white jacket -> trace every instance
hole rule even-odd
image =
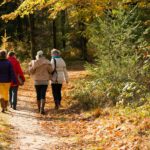
[[[52,70],[54,70],[55,66],[54,59],[56,60],[56,71],[52,76],[51,82],[54,83],[58,83],[62,84],[64,81],[68,82],[68,75],[66,67],[66,64],[64,60],[60,57],[60,58],[52,58],[51,60]]]

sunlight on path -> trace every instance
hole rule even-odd
[[[47,150],[46,145],[52,143],[56,142],[58,140],[57,138],[53,138],[48,135],[43,133],[41,128],[38,123],[38,118],[35,110],[35,113],[30,111],[30,110],[32,106],[30,103],[25,102],[21,102],[21,107],[19,104],[17,112],[12,110],[12,116],[10,122],[11,124],[14,128],[16,137],[13,138],[15,138],[15,142],[12,146],[11,148],[13,149],[24,150],[44,150],[42,149]],[[23,105],[26,110],[22,110],[19,108],[23,107]]]
[[[60,137],[56,134],[57,135],[51,135],[51,134],[47,132],[47,133],[43,130],[40,124],[45,121],[45,116],[43,116],[37,113],[37,108],[35,98],[35,93],[33,84],[31,80],[27,80],[26,84],[22,87],[20,87],[19,92],[18,102],[18,106],[16,111],[10,109],[10,123],[13,127],[13,139],[14,141],[12,147],[11,145],[11,150],[46,150],[57,149],[57,144],[61,145],[65,142],[66,143],[70,142],[71,144],[74,139],[70,138],[70,139],[64,137]],[[51,103],[51,109],[53,112],[53,103],[51,94],[49,89],[47,94],[49,99],[52,101],[47,103]],[[74,72],[70,72],[71,77],[75,78],[74,76]],[[46,105],[48,108],[47,104]]]
[[[37,112],[36,107],[35,94],[34,89],[32,83],[28,83],[28,81],[25,86],[20,88],[19,92],[18,105],[17,109],[16,111],[12,110],[10,110],[11,114],[10,124],[14,127],[13,131],[14,137],[14,143],[11,147],[12,150],[48,150],[47,144],[54,143],[58,140],[56,137],[49,137],[51,136],[43,132],[39,124],[40,118],[42,118]]]
[[[117,110],[111,110],[110,108],[102,109],[98,109],[92,112],[84,112],[74,107],[70,107],[73,103],[73,99],[68,95],[68,91],[72,90],[74,87],[72,83],[63,86],[63,94],[62,105],[63,107],[59,110],[54,110],[54,104],[51,93],[50,86],[49,86],[47,94],[46,111],[46,115],[40,115],[37,111],[36,101],[34,88],[32,80],[28,78],[26,84],[22,87],[20,87],[19,92],[18,104],[17,111],[12,110],[11,109],[7,115],[10,120],[8,121],[11,126],[11,131],[13,138],[13,143],[10,148],[10,150],[99,150],[97,149],[106,150],[112,150],[116,149],[121,150],[137,150],[135,149],[144,150],[149,150],[149,136],[147,133],[149,127],[148,125],[149,119],[143,119],[136,117],[132,118],[117,113]],[[85,71],[69,71],[70,79],[71,81],[75,81],[75,79],[83,78],[87,75]]]
[[[11,120],[11,123],[14,127],[16,131],[16,137],[15,142],[16,142],[12,147],[12,149],[22,149],[20,150],[29,149],[40,149],[42,150],[44,148],[45,150],[47,149],[43,147],[47,145],[44,144],[49,144],[49,143],[57,141],[57,139],[53,139],[48,136],[49,135],[42,134],[42,130],[39,126],[36,118],[33,118],[26,113],[20,113],[18,117],[17,113]]]

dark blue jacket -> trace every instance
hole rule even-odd
[[[17,83],[17,82],[13,68],[10,62],[6,59],[0,59],[0,83],[8,83],[12,81],[15,83]]]

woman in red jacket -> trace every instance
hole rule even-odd
[[[15,74],[15,75],[17,79],[21,78],[24,83],[25,79],[25,78],[19,62],[16,58],[15,52],[14,51],[10,51],[8,54],[8,59],[11,63],[13,67]],[[13,81],[11,84],[10,90],[9,92],[10,96],[9,97],[10,104],[13,109],[16,110],[17,102],[17,98],[18,88],[20,84],[18,80],[16,85]]]

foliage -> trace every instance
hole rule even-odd
[[[76,83],[76,88],[72,91],[76,91],[74,92],[72,92],[72,97],[75,99],[79,100],[80,104],[79,102],[80,107],[81,107],[86,110],[89,110],[91,108],[96,108],[99,104],[100,106],[100,100],[99,102],[100,96],[100,89],[98,88],[99,86],[94,85],[93,87],[92,85],[92,81],[90,82],[91,81],[87,82],[86,80],[81,80],[80,83],[79,81],[77,85]]]
[[[77,48],[81,50],[84,56],[84,49],[89,39],[86,33],[87,24],[90,24],[94,22],[95,18],[103,16],[105,12],[111,11],[115,14],[116,13],[114,9],[117,8],[119,3],[123,4],[125,9],[132,7],[132,3],[137,3],[139,8],[143,9],[143,13],[145,10],[144,9],[149,7],[147,0],[142,1],[113,0],[100,0],[102,1],[96,0],[57,0],[27,0],[21,1],[23,0],[15,1],[12,0],[8,1],[9,0],[2,2],[0,7],[4,7],[4,10],[8,10],[3,12],[1,18],[6,22],[4,28],[11,31],[14,27],[16,32],[8,32],[12,38],[11,39],[12,41],[17,39],[22,41],[23,42],[29,41],[30,33],[29,34],[30,26],[29,19],[30,14],[34,14],[35,18],[34,17],[35,23],[34,33],[35,43],[31,45],[33,45],[35,50],[40,47],[44,47],[44,49],[46,45],[46,50],[49,50],[49,47],[53,47],[53,40],[48,41],[53,35],[52,20],[56,21],[56,27],[57,36],[59,40],[57,40],[58,44],[58,49],[72,49]],[[61,15],[62,11],[65,11],[65,21],[61,22]],[[63,47],[61,41],[65,38],[66,46]],[[81,38],[87,41],[83,47],[82,41],[81,43]],[[7,9],[7,4],[12,5],[13,2],[13,7]],[[39,42],[39,39],[48,39],[44,42]],[[61,33],[61,28],[64,28],[65,32]],[[149,20],[145,20],[145,23],[148,24]],[[11,27],[8,26],[8,22],[10,24],[12,23]],[[23,35],[24,32],[28,34]],[[13,23],[12,20],[16,20]],[[14,25],[17,23],[17,26]],[[62,23],[64,24],[62,27]],[[146,16],[141,15],[144,17]],[[19,37],[17,38],[16,35]],[[41,20],[43,21],[38,21]],[[25,43],[28,44],[30,43]]]
[[[21,62],[25,62],[29,61],[30,57],[29,58],[30,53],[29,49],[30,51],[30,49],[29,45],[25,43],[20,41],[16,41],[15,43],[14,50],[16,52],[17,56],[17,59],[18,57]]]
[[[47,8],[50,15],[50,18],[56,18],[57,14],[63,10],[69,9],[70,15],[70,16],[74,18],[74,20],[82,18],[82,19],[85,18],[84,20],[90,20],[91,14],[95,15],[91,17],[102,15],[100,14],[106,9],[112,9],[117,3],[123,1],[113,0],[101,0],[103,1],[95,0],[86,0],[88,1],[82,0],[59,0],[61,1],[53,0],[35,0],[37,1],[31,0],[24,0],[15,11],[9,14],[3,15],[2,18],[6,20],[12,20],[16,18],[19,14],[22,18],[23,17],[26,15],[33,14],[35,11],[40,10]],[[124,5],[136,4],[138,4],[139,7],[149,7],[149,1],[147,0],[139,0],[141,1],[133,0],[124,0]],[[6,3],[10,2],[11,0],[9,1],[5,1],[0,4],[3,5]]]
[[[36,18],[40,18],[41,14],[46,11],[46,16],[48,16],[44,19],[48,24],[49,20],[53,22],[52,20],[60,20],[62,11],[65,11],[66,15],[66,18],[67,22],[57,23],[56,28],[57,35],[59,40],[57,40],[59,46],[55,46],[59,49],[61,49],[62,48],[61,44],[62,44],[60,39],[65,39],[68,47],[66,48],[63,47],[65,49],[70,49],[70,47],[77,48],[83,51],[86,46],[82,45],[82,39],[86,39],[85,35],[86,23],[90,23],[95,17],[95,16],[99,16],[103,14],[103,12],[106,8],[108,3],[109,3],[109,0],[97,1],[99,0],[86,0],[88,1],[80,0],[67,0],[69,1],[63,0],[58,1],[56,0],[36,0],[38,1],[30,0],[26,0],[22,2],[19,1],[17,4],[18,8],[10,13],[8,13],[4,14],[0,17],[7,22],[13,20],[17,19],[20,15],[22,21],[26,16],[30,16],[30,14],[34,14]],[[63,28],[67,28],[65,26],[68,26],[67,29],[62,29],[69,33],[62,33],[64,35],[61,35],[61,31],[60,27],[59,27],[61,23],[65,23],[65,24]],[[36,44],[31,44],[35,47],[40,44],[36,38]],[[50,35],[45,34],[44,37],[49,38]],[[54,47],[54,46],[53,42],[51,46],[50,44],[50,47]],[[53,28],[49,29],[49,27],[46,28],[49,30],[53,30]],[[45,44],[41,43],[42,46],[45,46]],[[40,26],[39,22],[36,26]],[[42,25],[41,28],[45,28]],[[67,35],[72,35],[70,36],[65,36]],[[37,27],[34,29],[36,30]],[[40,39],[40,37],[37,38]],[[24,37],[27,38],[29,37]],[[84,51],[83,54],[84,56]]]
[[[143,103],[144,103],[146,99],[146,95],[148,91],[147,90],[145,86],[143,85],[141,85],[135,82],[127,82],[125,86],[123,88],[118,98],[119,99],[119,103],[117,104],[127,105],[128,103],[132,104],[131,103],[135,102],[135,100],[136,100],[140,101],[136,104],[138,105],[143,105]]]
[[[63,107],[58,110],[53,110],[54,103],[51,98],[50,90],[47,94],[46,115],[42,116],[35,113],[36,111],[35,96],[33,82],[28,78],[25,85],[21,88],[18,96],[21,96],[21,100],[19,104],[20,108],[24,109],[19,111],[16,113],[10,110],[13,116],[11,116],[4,114],[4,117],[9,117],[7,123],[10,121],[11,127],[8,124],[2,124],[3,120],[0,119],[0,133],[5,127],[9,127],[13,132],[9,132],[11,131],[7,129],[4,135],[0,136],[0,147],[2,149],[1,144],[2,146],[1,139],[3,139],[6,141],[3,142],[11,142],[13,139],[13,143],[8,147],[3,149],[17,149],[21,147],[23,149],[36,149],[37,147],[41,149],[59,149],[63,150],[72,149],[72,150],[81,149],[93,150],[98,149],[132,149],[130,150],[139,149],[149,149],[150,127],[150,122],[149,113],[150,105],[134,108],[126,107],[126,109],[122,109],[121,107],[109,108],[101,109],[103,108],[98,108],[92,111],[80,111],[79,106],[77,108],[69,107],[74,103],[74,99],[71,99],[70,94],[66,94],[72,89],[73,89],[72,84],[64,85],[62,90],[63,94],[63,99],[62,103]],[[70,77],[74,82],[74,79],[78,79],[86,76],[86,71],[76,71],[70,72]],[[6,137],[12,135],[12,139],[8,140],[8,138],[5,139],[6,134]],[[38,133],[42,133],[41,135],[35,136],[35,134],[40,134]],[[69,106],[68,105],[69,100],[70,102]],[[25,115],[20,115],[23,113]],[[26,115],[28,117],[23,117]],[[26,138],[28,133],[28,138]],[[25,108],[26,110],[24,113]]]
[[[9,14],[3,15],[2,18],[6,20],[12,20],[16,18],[19,14],[22,18],[23,16],[31,14],[38,10],[41,10],[47,8],[50,15],[50,18],[56,18],[57,14],[63,10],[68,9],[69,9],[70,13],[70,16],[77,16],[74,18],[78,19],[83,18],[87,18],[91,16],[90,13],[97,15],[103,11],[101,10],[104,10],[106,6],[110,1],[108,0],[104,0],[100,2],[99,0],[86,0],[88,1],[80,0],[67,0],[69,1],[63,0],[58,1],[56,0],[35,0],[37,1],[31,0],[27,0],[23,1],[17,9],[17,10]],[[115,3],[115,1],[112,1],[112,3]]]
[[[132,102],[139,101],[139,105],[143,104],[146,98],[146,96],[149,90],[148,84],[149,76],[149,67],[148,63],[149,61],[147,54],[149,50],[148,47],[148,43],[145,39],[145,34],[149,34],[149,29],[144,27],[142,22],[137,18],[137,7],[128,12],[121,8],[111,11],[106,14],[105,18],[98,18],[93,24],[88,27],[87,33],[89,33],[90,40],[90,44],[94,47],[95,51],[96,60],[94,65],[88,64],[87,68],[90,72],[93,78],[89,81],[83,83],[78,91],[80,93],[74,94],[79,98],[81,103],[85,104],[85,106],[97,103],[96,105],[99,106],[104,102],[109,105],[114,104],[119,101],[126,105]]]
[[[2,42],[1,49],[6,50],[7,50],[8,46],[8,39],[11,38],[7,36],[6,31],[6,29],[4,35],[5,36],[0,37],[2,38]]]
[[[116,102],[124,100],[126,104],[129,100],[128,95],[133,95],[140,90],[138,96],[130,101],[137,99],[145,98],[145,94],[140,93],[147,93],[149,86],[149,60],[147,43],[149,42],[149,31],[148,27],[149,17],[147,14],[149,6],[149,0],[122,0],[101,0],[103,1],[95,0],[52,0],[25,0],[23,1],[17,1],[18,8],[14,11],[8,12],[0,18],[6,21],[16,19],[20,16],[25,18],[17,22],[19,24],[22,20],[24,33],[28,33],[24,37],[25,44],[20,41],[18,42],[16,50],[19,56],[24,53],[23,57],[29,55],[29,49],[32,47],[30,41],[31,37],[29,26],[27,25],[29,20],[26,16],[30,16],[30,14],[34,14],[35,19],[34,23],[35,27],[34,31],[35,49],[43,49],[47,53],[49,49],[53,47],[51,36],[53,36],[53,32],[49,31],[53,28],[53,20],[54,18],[57,26],[57,33],[59,44],[60,46],[63,38],[65,38],[67,47],[70,50],[63,52],[63,56],[73,59],[82,57],[81,51],[77,51],[82,47],[81,37],[87,40],[86,45],[95,56],[96,60],[94,65],[87,65],[87,67],[91,72],[93,78],[87,82],[83,83],[82,86],[83,91],[81,94],[84,103],[90,102],[95,98],[97,100],[92,102],[92,107],[96,105],[102,105],[105,101],[110,100],[112,104],[116,104]],[[61,28],[60,13],[65,10],[67,23],[64,25],[68,32],[62,35]],[[130,92],[127,90],[123,90],[127,84],[132,86],[132,82],[136,84],[136,88],[131,90]],[[10,1],[4,1],[3,6]],[[49,23],[48,17],[51,21]],[[20,59],[26,59],[25,57]],[[80,95],[79,91],[78,95]]]
[[[66,51],[62,51],[62,54],[61,54],[64,59],[71,60],[76,60],[80,58],[81,58],[81,51],[79,49],[75,48],[70,48],[70,49]]]

